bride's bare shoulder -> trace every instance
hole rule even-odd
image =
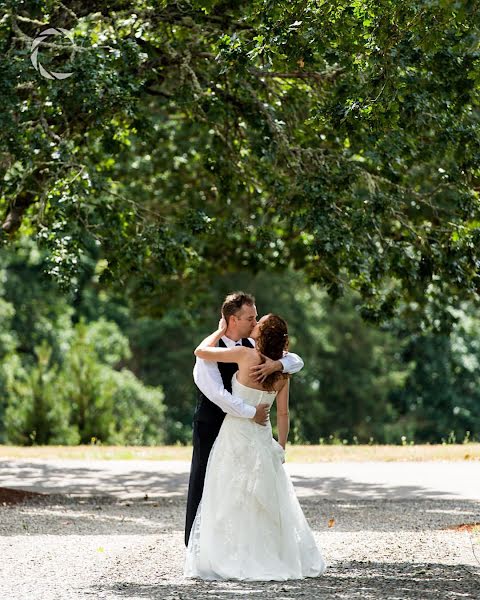
[[[244,346],[245,350],[244,355],[247,359],[253,363],[258,364],[262,361],[261,357],[255,348],[251,348],[247,346]]]

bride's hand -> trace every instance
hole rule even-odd
[[[279,443],[275,438],[272,438],[275,451],[279,456],[282,463],[282,464],[285,463],[285,448],[281,445]]]
[[[227,328],[227,324],[225,319],[223,315],[219,321],[218,328],[218,330],[223,336],[226,332]]]

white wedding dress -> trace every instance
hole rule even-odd
[[[184,577],[211,580],[231,579],[253,581],[300,579],[306,577],[315,577],[324,573],[326,564],[298,501],[292,482],[282,463],[284,449],[273,439],[270,421],[266,426],[257,425],[253,420],[237,417],[227,414],[209,456],[202,498],[191,531],[185,559]],[[254,406],[261,402],[273,403],[276,393],[258,390],[239,383],[234,373],[231,390],[245,402]]]

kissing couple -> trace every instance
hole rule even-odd
[[[193,421],[193,452],[187,502],[185,537],[186,553],[183,577],[207,580],[234,580],[257,581],[298,579],[323,575],[326,563],[300,506],[291,480],[284,467],[285,451],[289,429],[289,381],[292,374],[302,369],[304,363],[299,356],[288,351],[288,333],[286,321],[276,314],[267,314],[258,320],[254,296],[243,292],[235,292],[228,295],[223,303],[218,328],[198,345],[194,352],[197,357],[193,373],[199,393]],[[277,404],[278,442],[273,437],[269,414],[274,400]]]

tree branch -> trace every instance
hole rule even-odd
[[[13,234],[18,230],[21,224],[23,216],[28,207],[35,202],[35,194],[30,190],[26,190],[18,194],[13,204],[11,204],[8,210],[4,221],[2,225],[2,230],[8,234]]]

